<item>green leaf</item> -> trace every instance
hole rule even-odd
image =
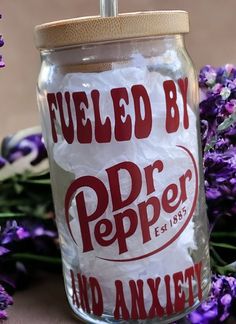
[[[236,261],[232,263],[227,265],[223,268],[227,269],[225,270],[228,271],[236,273]]]
[[[217,247],[221,247],[222,248],[236,250],[236,246],[231,245],[226,243],[222,243],[210,242],[210,245]]]
[[[53,211],[52,195],[50,182],[49,173],[40,175],[33,175],[27,172],[20,175],[16,175],[2,182],[0,180],[0,217],[4,218],[17,216],[18,217],[25,216],[36,217],[42,219],[48,219],[48,213]]]
[[[216,266],[217,272],[218,272],[222,275],[228,275],[229,273],[233,274],[231,273],[236,273],[236,268],[234,263],[231,264],[230,264],[223,266]]]
[[[205,153],[214,148],[215,145],[217,141],[217,136],[216,136],[212,137],[212,138],[209,143],[207,143],[204,149],[204,151]]]
[[[17,194],[23,193],[22,192],[24,189],[24,187],[17,182],[14,183],[14,188]]]
[[[218,126],[217,131],[220,132],[226,130],[232,125],[236,122],[236,113],[231,114],[228,118],[227,118]]]

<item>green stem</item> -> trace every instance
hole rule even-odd
[[[29,215],[28,214],[20,213],[11,213],[5,212],[7,213],[0,213],[0,219],[15,218],[25,218]],[[31,216],[36,219],[45,220],[51,219],[43,215],[42,216],[36,215]]]
[[[42,185],[50,185],[51,183],[50,179],[44,179],[40,180],[24,180],[23,183],[28,183]]]
[[[5,200],[3,200],[1,201],[0,199],[0,207],[6,207],[17,206],[21,200],[17,199],[9,201]]]
[[[220,264],[225,265],[227,264],[220,256],[213,247],[214,246],[210,246],[210,250],[211,250],[214,257],[215,257],[216,261],[218,261]]]
[[[227,249],[236,250],[236,246],[230,245],[231,244],[222,243],[210,242],[210,245],[213,246]]]
[[[37,255],[28,253],[17,253],[12,255],[12,258],[18,260],[27,260],[43,262],[56,265],[61,265],[61,258],[55,257],[50,257],[41,255]]]
[[[212,234],[211,232],[211,237],[217,238],[228,237],[232,238],[236,238],[236,232],[213,232]]]
[[[27,216],[23,213],[11,213],[5,212],[7,213],[0,213],[0,219],[3,218],[13,218],[18,217],[16,218],[20,217],[18,218],[22,217],[26,217]]]

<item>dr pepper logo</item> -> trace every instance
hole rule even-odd
[[[193,153],[182,143],[177,143],[176,147],[170,147],[185,161],[184,168],[177,165],[170,166],[164,158],[160,156],[152,162],[142,167],[130,159],[110,166],[104,170],[102,177],[86,174],[72,182],[65,195],[65,219],[71,238],[80,248],[83,253],[100,250],[97,257],[111,261],[124,262],[142,259],[155,254],[163,250],[179,238],[189,223],[195,210],[198,196],[198,175],[197,162]],[[92,90],[90,94],[90,100],[85,92],[48,93],[47,97],[53,142],[58,143],[56,124],[61,125],[61,131],[64,139],[69,145],[75,141],[81,144],[99,145],[99,143],[110,143],[112,138],[115,142],[130,141],[134,138],[141,140],[149,137],[154,127],[152,117],[152,105],[146,88],[142,85],[133,85],[129,92],[126,88],[115,88],[110,91],[113,104],[114,116],[114,122],[108,117],[102,122],[100,111],[100,90]],[[171,80],[163,82],[163,88],[165,100],[165,117],[163,121],[165,125],[165,135],[168,142],[168,135],[179,132],[181,124],[181,132],[189,131],[189,118],[187,100],[188,79],[179,79],[177,83]],[[88,192],[92,193],[95,202],[91,211],[87,198]],[[129,115],[126,107],[132,99],[134,106],[134,115]],[[130,184],[126,195],[121,195],[124,191],[124,174]],[[77,213],[72,227],[71,212],[72,204]],[[94,122],[85,117],[88,109],[92,111]],[[136,249],[142,245],[145,249]],[[77,116],[75,121],[71,115]],[[171,168],[175,168],[175,173],[172,172]],[[182,102],[181,108],[179,102]]]

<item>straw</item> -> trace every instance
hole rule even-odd
[[[118,12],[118,0],[100,0],[100,15],[103,17],[108,17],[117,16]]]

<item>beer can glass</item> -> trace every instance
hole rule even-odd
[[[199,130],[198,101],[198,84],[191,60],[185,48],[184,35],[190,31],[188,13],[184,11],[158,11],[152,12],[121,14],[115,17],[85,17],[53,22],[37,26],[35,32],[36,46],[40,51],[42,64],[38,81],[37,93],[43,133],[49,157],[51,178],[57,225],[61,248],[65,288],[69,303],[75,315],[86,323],[170,323],[184,316],[199,305],[208,294],[210,287],[210,270],[207,223]]]

